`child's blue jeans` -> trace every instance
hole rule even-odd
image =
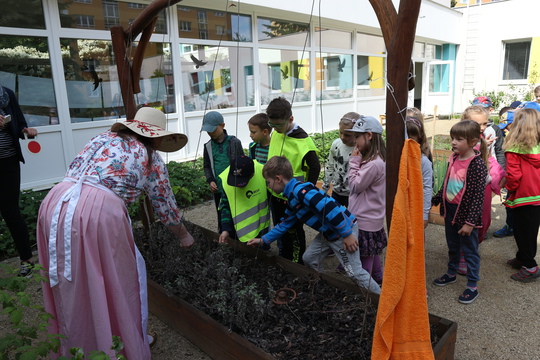
[[[445,232],[448,248],[449,259],[448,264],[448,275],[456,275],[459,264],[461,250],[463,251],[465,260],[467,264],[467,286],[475,287],[478,280],[479,282],[480,258],[478,247],[478,229],[474,228],[469,236],[463,236],[458,234],[458,232],[462,227],[462,225],[456,224],[451,224],[457,209],[457,204],[452,204],[446,201],[445,205],[446,209],[445,218]]]

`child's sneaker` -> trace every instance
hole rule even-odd
[[[438,278],[433,281],[433,284],[439,286],[445,286],[456,282],[456,276],[454,275],[452,276],[448,274],[444,274],[442,277]]]
[[[34,263],[30,261],[22,261],[20,265],[20,269],[18,275],[16,276],[21,277],[31,278],[34,271]]]
[[[507,260],[507,262],[505,262],[513,268],[518,270],[522,268],[523,265],[521,261],[516,258],[512,258],[514,259]]]
[[[473,289],[468,288],[459,296],[458,301],[463,304],[469,304],[475,301],[479,294],[477,289],[471,290]]]
[[[537,265],[536,267],[529,269],[525,267],[522,267],[520,271],[516,273],[511,275],[511,278],[517,281],[524,282],[529,282],[535,279],[536,278],[540,277],[540,271]]]
[[[504,227],[494,232],[493,235],[494,236],[498,238],[506,237],[509,236],[513,236],[513,229],[508,226],[509,225],[504,225]]]

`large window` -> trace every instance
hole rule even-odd
[[[95,1],[89,5],[87,1],[57,0],[60,14],[61,26],[67,28],[94,28],[98,30],[109,30],[111,26],[119,25],[127,29],[131,23],[143,10],[148,5],[135,3],[125,0],[109,0]],[[160,34],[166,33],[167,29],[167,25],[165,15],[165,9],[158,16],[158,20],[154,32]],[[84,20],[92,18],[93,24],[91,27],[89,21]]]
[[[425,57],[431,59],[442,59],[442,45],[426,44],[425,51]]]
[[[384,96],[385,92],[385,57],[379,56],[369,56],[357,55],[357,91],[358,97],[375,96]]]
[[[309,46],[309,25],[306,24],[262,18],[258,18],[257,21],[259,43],[264,44],[295,46]]]
[[[180,31],[179,36],[184,38],[248,42],[252,42],[252,35],[251,16],[234,13],[227,13],[206,9],[201,9],[182,6],[177,6],[177,14],[180,27]]]
[[[383,37],[375,35],[361,33],[357,33],[356,39],[357,51],[365,53],[380,54],[385,54],[386,50]]]
[[[0,22],[0,26],[23,28],[40,29],[45,29],[45,25],[43,8],[41,0],[24,1],[18,0],[1,0]]]
[[[322,100],[349,98],[353,96],[353,59],[352,55],[337,54],[331,53],[317,53],[316,70],[316,93],[317,99],[324,99]]]
[[[358,97],[381,96],[385,96],[385,81],[386,77],[385,66],[386,57],[385,59],[386,50],[383,37],[376,35],[357,33],[356,38],[356,47],[359,54],[357,57],[357,77],[356,81]]]
[[[48,43],[46,38],[2,35],[0,39],[0,84],[15,91],[18,96],[18,101],[29,126],[33,127],[51,124],[49,114],[52,109],[56,110],[56,102],[53,83],[51,66],[48,49]]]
[[[187,21],[180,21],[180,31],[183,32],[188,32],[192,31],[191,22]]]
[[[77,26],[77,27],[84,28],[94,28],[95,26],[94,20],[93,16],[85,15],[76,15],[75,18],[75,22]]]
[[[319,46],[325,47],[345,49],[351,49],[352,43],[352,33],[350,32],[341,31],[329,29],[323,28],[325,29],[316,29],[314,35],[315,45],[318,49]]]
[[[119,25],[120,21],[118,6],[118,3],[115,1],[103,0],[102,4],[103,8],[103,12],[104,22],[105,29],[110,29],[110,27]]]
[[[76,122],[94,121],[122,117],[125,113],[112,48],[112,42],[103,40],[71,39],[61,39],[61,49],[64,56],[63,61],[71,121]],[[136,94],[136,105],[147,105],[162,109],[166,112],[175,112],[174,91],[172,75],[169,43],[151,43],[146,47],[140,78],[141,93]]]
[[[261,104],[266,106],[274,97],[283,96],[290,100],[295,92],[295,101],[308,101],[311,99],[310,90],[311,85],[310,78],[310,68],[309,53],[304,51],[269,49],[260,49],[259,54],[260,84],[259,88],[261,93]]]
[[[530,53],[531,44],[530,40],[521,42],[505,43],[505,52],[503,74],[503,80],[522,80],[528,78],[528,69]]]
[[[180,45],[181,55],[183,92],[184,98],[184,108],[185,112],[254,105],[254,86],[252,49],[246,48],[221,46],[187,45]]]
[[[450,63],[438,63],[436,62],[428,64],[429,74],[429,93],[448,93],[450,90],[450,84],[449,80],[451,77],[451,73],[452,67]]]

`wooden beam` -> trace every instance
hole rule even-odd
[[[127,57],[125,32],[121,26],[113,26],[110,30],[113,49],[117,68],[119,84],[123,101],[127,119],[133,119],[136,112],[136,105],[134,96],[133,85],[134,81],[139,81],[138,79],[134,79],[132,75],[132,68],[129,60]]]
[[[391,0],[369,0],[380,23],[387,50],[387,80],[388,86],[386,94],[386,126],[387,152],[386,167],[387,173],[386,196],[386,209],[387,225],[390,229],[391,218],[398,181],[398,173],[402,148],[404,143],[404,126],[403,117],[407,108],[408,92],[415,83],[410,83],[412,65],[411,58],[421,0],[401,0],[398,13]]]

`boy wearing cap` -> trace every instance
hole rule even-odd
[[[268,124],[275,130],[271,138],[268,158],[275,156],[284,156],[290,161],[293,169],[293,175],[297,180],[309,182],[316,185],[320,171],[320,163],[318,157],[318,150],[313,141],[304,130],[295,123],[292,113],[292,105],[285,99],[279,96],[270,102],[266,110],[269,119]],[[291,227],[278,241],[279,255],[295,262],[302,263],[302,256],[306,247],[305,234],[302,223],[298,222]],[[272,194],[271,199],[272,214],[274,223],[278,223],[284,217],[287,205],[286,198],[270,190]]]
[[[270,225],[270,213],[268,203],[267,189],[263,174],[263,165],[262,165],[246,156],[242,155],[234,158],[230,166],[220,174],[223,188],[219,209],[221,213],[221,221],[222,231],[219,238],[219,243],[225,243],[228,237],[235,238],[242,242],[246,242],[255,237],[259,237],[267,233]]]
[[[241,141],[234,136],[227,134],[223,117],[219,112],[211,111],[204,116],[203,121],[202,131],[206,131],[211,139],[204,145],[203,162],[203,167],[206,178],[214,197],[218,220],[218,232],[222,233],[221,222],[221,214],[218,209],[220,201],[222,188],[219,176],[231,163],[232,159],[237,156],[244,154]]]
[[[306,224],[320,233],[313,240],[303,256],[306,265],[318,271],[322,271],[320,264],[323,259],[331,253],[335,253],[348,276],[358,285],[376,293],[380,293],[380,287],[362,267],[358,251],[358,242],[356,238],[357,226],[355,217],[347,209],[310,182],[302,182],[293,177],[293,171],[291,163],[285,157],[275,156],[269,159],[262,171],[268,188],[277,193],[282,193],[287,199],[287,209],[284,219],[268,233],[260,238],[251,239],[247,245],[255,246],[268,245],[282,236],[296,223]]]

